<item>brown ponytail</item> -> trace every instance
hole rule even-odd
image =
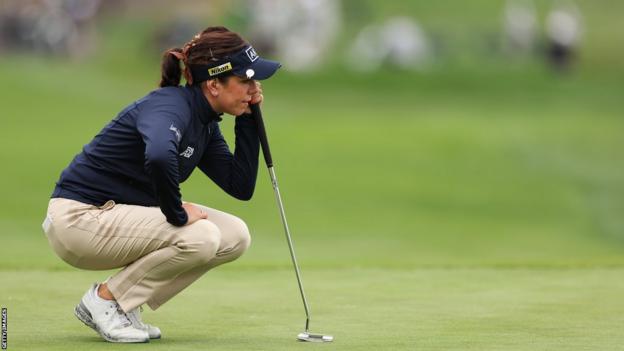
[[[161,68],[161,78],[160,87],[173,86],[178,86],[183,73],[188,84],[193,84],[187,65],[198,64],[207,64],[211,61],[217,61],[231,53],[237,52],[249,44],[236,33],[232,32],[225,27],[220,26],[216,27],[208,27],[198,34],[181,48],[175,48],[166,50],[163,54]],[[180,66],[181,60],[184,65],[184,72]]]
[[[182,71],[180,65],[180,60],[177,55],[172,54],[172,52],[182,53],[182,48],[173,48],[167,50],[163,53],[161,67],[161,80],[159,85],[160,87],[173,86],[178,86],[180,82],[181,78]]]

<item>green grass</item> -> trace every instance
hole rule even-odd
[[[409,270],[355,269],[305,270],[305,277],[313,314],[311,331],[332,334],[336,338],[332,345],[314,345],[298,343],[294,338],[302,330],[305,319],[291,269],[244,269],[235,267],[212,271],[156,312],[144,311],[144,321],[161,327],[164,338],[145,345],[133,345],[131,349],[152,350],[301,350],[305,349],[374,350],[620,350],[624,341],[621,328],[624,305],[621,298],[624,288],[621,269],[450,269],[438,268]],[[128,345],[114,345],[105,342],[73,316],[71,309],[84,289],[94,280],[94,273],[35,271],[24,272],[1,272],[0,277],[4,283],[0,299],[8,307],[9,329],[9,349],[58,350],[106,350],[127,349]]]
[[[280,185],[313,312],[312,330],[336,335],[333,345],[299,345],[293,340],[305,321],[267,171],[261,166],[254,200],[243,203],[228,197],[198,171],[183,186],[183,197],[239,215],[252,229],[253,245],[241,260],[211,272],[157,312],[145,311],[145,319],[163,328],[165,339],[135,348],[246,350],[273,350],[317,347],[344,350],[622,350],[624,243],[624,170],[621,153],[624,148],[621,90],[622,64],[607,66],[618,53],[612,46],[610,52],[593,51],[570,76],[555,76],[536,61],[508,66],[494,59],[485,67],[450,64],[427,73],[387,72],[365,76],[346,73],[337,65],[321,73],[296,76],[285,70],[264,84],[266,102],[263,108]],[[0,57],[1,136],[0,157],[4,165],[0,174],[0,305],[9,309],[9,349],[107,349],[127,347],[105,343],[72,316],[72,308],[91,282],[103,280],[111,272],[85,272],[71,268],[53,254],[40,227],[55,180],[72,158],[119,110],[154,87],[159,64],[138,54],[153,24],[143,21],[107,24],[102,45],[106,53],[84,63],[14,55]],[[618,39],[608,12],[587,11],[591,24],[604,15],[605,23],[587,35]],[[223,132],[232,141],[232,119],[222,121]],[[608,50],[601,40],[587,44]],[[384,8],[387,14],[400,8],[397,4]],[[441,9],[422,5],[434,14]],[[121,48],[127,56],[114,55]]]

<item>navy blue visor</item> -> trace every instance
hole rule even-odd
[[[272,76],[282,65],[278,62],[264,59],[258,56],[256,52],[252,46],[248,46],[235,53],[219,60],[205,65],[189,65],[194,84],[222,76],[233,75],[255,80],[263,80]]]

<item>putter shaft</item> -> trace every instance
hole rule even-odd
[[[279,209],[293,265],[294,266],[297,280],[306,315],[305,332],[299,335],[307,336],[298,339],[308,341],[317,339],[311,338],[309,333],[310,317],[310,312],[308,303],[305,295],[300,272],[295,253],[290,233],[285,214],[284,208],[279,189],[273,165],[272,157],[269,146],[267,135],[260,108],[256,103],[249,106],[253,116],[257,123],[259,139],[264,157],[270,176],[276,199]],[[334,337],[326,336],[318,340],[325,341],[332,341]]]
[[[268,168],[277,203],[279,208],[280,213],[290,253],[293,265],[295,269],[296,276],[302,300],[304,305],[306,316],[305,332],[307,333],[309,329],[310,317],[310,313],[301,278],[301,276],[295,253],[289,229],[287,222],[283,205],[277,181],[274,168],[271,164]]]

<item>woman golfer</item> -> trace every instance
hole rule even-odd
[[[127,107],[85,146],[62,173],[52,195],[43,227],[52,248],[64,261],[78,268],[92,270],[122,269],[104,282],[91,286],[75,309],[75,315],[109,342],[145,342],[161,336],[160,330],[141,321],[139,307],[144,304],[155,310],[212,268],[234,260],[243,254],[250,244],[249,230],[242,220],[228,213],[182,200],[179,184],[186,180],[197,167],[227,193],[238,199],[249,200],[254,192],[258,165],[259,145],[256,123],[250,115],[250,104],[260,104],[264,98],[258,81],[268,78],[280,67],[279,63],[260,58],[251,46],[237,34],[223,27],[208,27],[181,48],[170,49],[163,54],[161,86]],[[223,113],[235,116],[235,150],[232,154],[222,135],[218,124]],[[188,84],[179,87],[182,74]]]

